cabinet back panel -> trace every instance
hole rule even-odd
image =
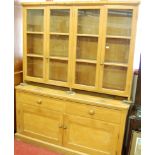
[[[50,60],[49,73],[49,79],[51,80],[62,81],[67,82],[68,70],[68,62],[59,60]]]
[[[132,10],[116,10],[112,9],[108,11],[108,15],[107,30],[107,34],[110,35],[126,36],[130,36],[131,34],[131,30],[132,14]]]
[[[76,79],[75,83],[78,84],[86,85],[91,86],[95,86],[96,70],[96,66],[95,64],[83,63],[76,63]]]
[[[53,32],[58,32],[65,33],[69,32],[69,24],[70,14],[69,9],[56,9],[54,10],[55,9],[51,10],[50,15],[50,31]]]
[[[89,9],[83,10],[85,9],[79,9],[78,14],[78,33],[81,34],[98,34],[99,32],[99,19],[100,11],[98,10]]]
[[[27,60],[27,75],[29,76],[42,78],[43,76],[43,59],[42,58],[38,58],[28,57]]]
[[[121,90],[125,90],[126,83],[127,69],[123,67],[116,67],[110,66],[106,66],[104,67],[103,82],[103,88],[114,89]]]
[[[34,9],[29,9],[27,12],[27,31],[31,31],[36,32],[34,31],[41,32],[42,32],[44,28],[43,25],[44,15],[44,11],[42,9],[38,9],[32,10]]]
[[[110,48],[106,49],[105,54],[105,62],[111,62],[122,63],[126,63],[126,64],[128,63],[129,49],[130,43],[129,45],[130,41],[129,40],[119,39],[107,39],[106,43],[106,47],[107,46]]]
[[[69,37],[67,36],[61,36],[57,35],[59,36],[50,36],[50,56],[55,56],[68,57],[69,43]]]
[[[89,59],[96,60],[98,47],[98,38],[88,37],[79,37],[77,38],[77,42],[76,55],[77,59]]]
[[[37,34],[28,34],[27,37],[27,53],[30,54],[36,54],[43,55],[43,35]]]

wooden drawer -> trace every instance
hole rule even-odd
[[[64,104],[63,100],[53,99],[55,98],[46,97],[39,95],[32,94],[26,93],[18,93],[17,98],[18,102],[28,104],[35,106],[37,106],[50,109],[53,110],[63,112],[64,110]]]
[[[92,118],[100,120],[107,121],[105,122],[117,123],[119,124],[121,120],[121,111],[117,110],[111,109],[100,107],[89,105],[88,105],[77,103],[68,102],[70,103],[66,104],[66,113],[74,115],[82,116],[90,118]]]

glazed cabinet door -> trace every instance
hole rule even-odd
[[[119,126],[114,124],[107,123],[103,121],[100,121],[92,119],[81,117],[69,115],[66,115],[65,118],[64,123],[66,127],[64,131],[64,135],[63,144],[64,146],[75,150],[90,154],[91,155],[116,155],[117,151],[117,147],[119,130]]]
[[[46,67],[47,69],[47,77],[46,77],[49,84],[52,84],[62,86],[69,86],[70,62],[71,45],[72,31],[72,9],[69,7],[56,7],[52,6],[54,7],[49,7],[47,13],[48,11],[47,30],[47,39],[48,37],[47,46],[47,53],[46,57],[47,61],[48,62]]]
[[[46,12],[44,7],[27,7],[23,9],[24,26],[23,24],[24,32],[24,57],[23,61],[24,69],[24,80],[34,81],[39,82],[43,82],[45,77],[45,57],[44,59],[45,51],[45,42],[46,22],[45,18],[46,16]]]
[[[19,127],[17,124],[18,128],[18,133],[37,139],[42,140],[46,142],[52,143],[60,145],[62,144],[62,138],[63,132],[62,127],[63,115],[58,112],[50,110],[37,106],[33,106],[26,104],[22,104],[22,106],[20,110],[20,115],[18,115],[18,121],[20,122],[16,122],[21,125]]]
[[[101,73],[100,80],[100,87],[102,92],[106,92],[111,94],[120,95],[128,97],[130,95],[129,92],[129,88],[132,84],[127,82],[132,80],[130,79],[129,81],[129,76],[132,76],[132,62],[131,62],[133,55],[133,45],[132,41],[133,37],[133,33],[130,32],[134,31],[133,29],[133,25],[135,16],[132,8],[118,8],[108,7],[106,11],[107,13],[107,22],[105,32],[105,40],[104,38],[103,43],[105,42],[103,49],[101,53],[101,64],[100,69]]]
[[[73,87],[76,88],[86,90],[96,90],[97,86],[98,78],[97,80],[99,56],[100,46],[101,32],[100,28],[101,20],[101,8],[99,7],[75,7],[74,10],[74,29],[75,31],[73,39],[74,39],[73,62],[73,79],[72,84],[73,82]]]

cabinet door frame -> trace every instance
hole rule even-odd
[[[107,31],[106,25],[102,35],[105,36],[104,40],[103,38],[103,43],[101,53],[100,65],[99,82],[99,92],[104,93],[115,95],[121,96],[128,97],[128,99],[130,99],[131,91],[132,80],[133,72],[133,64],[134,50],[136,27],[137,15],[137,6],[125,6],[115,5],[117,6],[106,5],[105,11],[106,13],[106,21],[108,18],[108,9],[121,10],[126,10],[131,9],[133,12],[131,26],[131,30],[130,41],[129,50],[128,63],[126,69],[127,69],[126,78],[125,90],[121,91],[122,90],[118,90],[105,88],[102,87],[103,77],[104,62],[105,54],[106,37],[106,29]]]
[[[23,105],[20,106],[20,110],[18,109],[20,111],[20,115],[18,115],[18,122],[19,120],[18,124],[20,124],[20,126],[18,132],[24,135],[27,135],[36,139],[37,139],[49,142],[55,144],[62,145],[63,129],[62,127],[63,123],[63,114],[62,114],[59,112],[51,110],[45,109],[47,108],[38,107],[23,103],[19,103]],[[24,126],[24,114],[25,112],[35,114],[39,116],[43,116],[53,119],[51,118],[56,118],[59,122],[58,131],[59,129],[58,138],[58,139],[41,135],[39,133],[29,132],[25,131]]]
[[[46,43],[46,7],[41,7],[35,6],[37,7],[33,6],[35,7],[24,7],[23,10],[23,80],[26,81],[26,80],[31,81],[43,83],[45,82],[45,59]],[[43,15],[44,21],[43,25],[44,29],[42,33],[39,33],[43,35],[43,53],[42,57],[39,57],[43,59],[43,77],[41,78],[29,76],[27,74],[27,68],[28,70],[27,65],[27,33],[28,35],[27,30],[27,10],[43,10],[44,12],[44,17]],[[35,57],[35,56],[31,58],[40,58],[36,56],[37,57]],[[35,32],[34,33],[35,35]]]
[[[47,9],[47,37],[46,54],[46,83],[49,84],[55,85],[59,86],[70,87],[71,83],[71,68],[70,70],[71,66],[72,52],[72,45],[73,39],[72,41],[73,33],[72,23],[73,21],[73,14],[72,7],[70,6],[48,6]],[[49,77],[49,64],[50,58],[49,47],[50,43],[49,45],[50,37],[50,10],[61,10],[62,8],[62,10],[66,9],[70,10],[69,26],[68,43],[68,58],[67,62],[68,60],[67,76],[67,80],[66,82],[54,80],[50,80]],[[65,36],[64,34],[63,36]]]
[[[73,7],[74,11],[74,23],[73,28],[74,26],[74,34],[73,39],[74,43],[73,46],[74,46],[72,58],[73,62],[72,60],[72,88],[84,90],[97,92],[98,88],[98,80],[99,72],[99,68],[100,60],[99,62],[100,57],[100,53],[101,41],[103,36],[102,35],[102,20],[101,20],[103,16],[103,10],[104,6],[95,6],[91,5],[93,6],[75,6]],[[98,28],[99,26],[98,41],[97,45],[98,47],[97,52],[96,63],[93,65],[96,65],[96,72],[94,73],[95,75],[95,84],[94,86],[90,86],[81,84],[77,84],[75,83],[76,69],[76,56],[77,40],[77,33],[78,17],[78,11],[79,9],[92,10],[99,10],[100,12],[99,19],[99,23]],[[90,62],[89,64],[91,64]]]
[[[77,150],[78,151],[85,152],[91,154],[101,155],[103,154],[107,155],[116,154],[116,153],[118,150],[118,146],[120,130],[120,126],[118,124],[114,124],[102,121],[84,117],[73,115],[65,114],[64,117],[64,124],[67,128],[64,130],[63,141],[63,146],[73,149]],[[80,144],[73,143],[69,143],[69,139],[68,141],[70,129],[70,123],[72,122],[76,122],[75,123],[83,125],[81,126],[85,126],[89,127],[94,128],[93,124],[97,124],[98,128],[102,129],[104,125],[104,127],[109,125],[109,127],[114,129],[114,133],[112,135],[113,143],[111,151],[109,153],[89,147],[80,145]]]

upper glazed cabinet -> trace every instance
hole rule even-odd
[[[43,3],[43,6],[32,5],[34,4],[29,2],[29,5],[24,4],[24,80],[28,81],[38,82],[71,88],[91,91],[127,97],[130,97],[132,78],[132,73],[134,49],[135,34],[137,15],[137,7],[138,3],[119,3],[108,4],[108,2],[84,3],[66,3],[62,5],[62,3]]]

